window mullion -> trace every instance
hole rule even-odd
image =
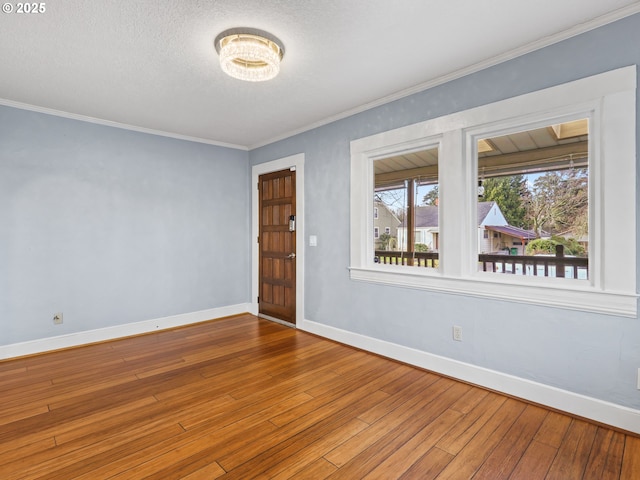
[[[466,179],[467,175],[460,173],[464,171],[463,144],[463,138],[461,130],[455,130],[444,133],[440,153],[442,159],[440,163],[440,188],[439,219],[441,237],[440,238],[440,269],[444,276],[461,276],[466,270],[463,265],[468,261],[469,256],[467,252],[468,248],[464,241],[465,235],[465,224],[466,212],[465,205],[467,194]]]
[[[406,181],[407,185],[407,207],[406,214],[407,236],[407,265],[413,266],[414,262],[415,238],[415,179],[410,179]]]

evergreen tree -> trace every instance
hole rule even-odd
[[[437,185],[434,187],[428,192],[423,196],[423,200],[422,201],[424,205],[433,206],[437,205],[439,192],[438,190],[438,186]]]
[[[510,176],[490,178],[483,180],[484,194],[478,201],[495,201],[501,210],[509,225],[524,228],[527,226],[525,200],[529,194],[526,185],[526,180],[523,174]]]

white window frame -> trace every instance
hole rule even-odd
[[[595,199],[602,198],[600,190],[603,186],[603,182],[596,180],[602,176],[602,171],[598,168],[602,163],[597,134],[600,122],[595,118],[599,116],[601,108],[598,102],[590,102],[585,105],[578,105],[562,108],[555,112],[548,111],[507,120],[493,124],[465,130],[467,149],[471,154],[466,164],[473,169],[468,175],[475,175],[474,184],[477,184],[478,172],[478,155],[477,150],[478,140],[488,138],[498,137],[524,131],[527,131],[582,119],[588,119],[589,130],[588,143],[588,151],[589,229],[589,251],[588,280],[566,279],[558,280],[558,284],[570,281],[575,285],[581,284],[585,285],[598,286],[600,276],[598,270],[603,262],[591,261],[602,248],[601,239],[596,233],[602,228],[600,221],[602,216],[595,213],[600,210]],[[518,282],[540,284],[557,281],[549,277],[517,277],[508,279],[507,283]],[[505,281],[502,273],[477,271],[477,267],[472,276],[503,276],[496,281]],[[477,208],[473,211],[475,215],[473,220],[477,226]],[[514,241],[510,241],[513,247],[523,245]],[[475,257],[480,253],[476,244]],[[596,192],[591,196],[592,189]],[[567,110],[572,113],[566,115]]]
[[[422,289],[633,317],[637,317],[636,260],[636,66],[631,66],[375,135],[351,141],[351,242],[350,277],[356,280]],[[477,271],[477,139],[519,128],[553,123],[560,119],[585,118],[590,120],[589,143],[589,280],[506,275]],[[435,146],[439,148],[439,231],[439,269],[425,269],[375,263],[373,249],[373,164],[374,160]]]

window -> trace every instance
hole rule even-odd
[[[425,148],[400,152],[392,156],[374,160],[373,198],[374,212],[380,212],[376,222],[381,225],[383,221],[392,224],[398,234],[393,238],[389,238],[385,245],[375,241],[374,262],[381,264],[398,265],[406,267],[415,267],[438,268],[438,255],[434,253],[438,228],[438,145]],[[384,230],[391,235],[391,226]]]
[[[637,313],[636,276],[635,105],[636,67],[628,67],[375,135],[351,142],[351,279],[439,291],[635,317]],[[430,254],[435,257],[435,268],[416,268],[417,264],[385,262],[376,254],[371,225],[376,194],[396,187],[415,203],[402,203],[397,251],[412,252],[411,259],[419,258],[416,237],[426,244],[431,234]],[[511,209],[495,201],[497,185],[508,184],[532,202],[538,179],[541,192],[547,180],[570,188],[578,202],[561,215],[538,225],[531,218],[521,222],[511,220],[512,211],[505,214],[489,209],[484,216],[480,204],[495,202],[490,208]],[[499,254],[504,259],[530,256],[543,259],[545,254],[530,255],[547,234],[555,243],[564,245],[564,258],[546,266],[536,262],[489,262],[483,268],[481,255]],[[437,152],[437,177],[413,175],[404,171],[391,159],[431,150]],[[431,232],[408,214],[411,207],[417,212],[427,199],[416,191],[428,185],[439,190],[432,195],[438,215],[437,232]],[[523,160],[522,151],[537,150],[536,158]],[[379,175],[390,172],[394,180],[383,184]],[[491,218],[483,223],[485,233],[480,234],[479,219]],[[558,190],[551,199],[562,199],[563,192]]]
[[[478,270],[491,273],[511,273],[519,275],[578,279],[588,280],[589,232],[589,118],[563,119],[558,120],[485,137],[477,141],[477,175],[478,179],[477,224],[484,234],[482,239],[478,238]],[[501,233],[506,242],[488,242],[488,228]],[[527,247],[513,249],[509,246],[523,246]]]
[[[391,231],[391,228],[389,227],[385,227],[385,233],[388,235],[390,235]]]
[[[379,238],[379,227],[374,227],[374,238],[377,239]]]
[[[378,207],[375,207],[374,210],[374,219],[378,219]]]

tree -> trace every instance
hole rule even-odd
[[[482,201],[495,201],[510,225],[522,228],[526,227],[526,213],[525,200],[529,194],[526,185],[526,180],[523,174],[518,175],[490,178],[483,180],[484,192]]]
[[[573,235],[584,236],[588,234],[588,177],[586,169],[572,169],[561,172],[561,189],[554,202],[553,211],[553,218],[556,227],[559,232],[563,232],[570,231]]]
[[[406,205],[406,191],[401,188],[395,189],[383,190],[374,192],[374,200],[383,203],[402,223],[404,220]]]
[[[587,170],[583,168],[560,171],[547,172],[536,179],[527,203],[527,213],[526,217],[529,223],[539,236],[543,230],[555,233],[570,232],[574,235],[581,236],[588,234],[588,177]]]
[[[438,194],[439,196],[438,186],[436,185],[423,196],[423,200],[422,200],[424,205],[436,206],[438,203]]]

